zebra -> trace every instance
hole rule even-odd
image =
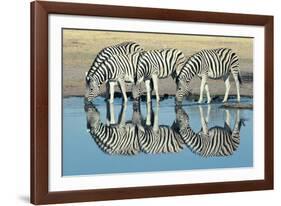
[[[119,44],[103,48],[97,55],[94,60],[88,72],[87,71],[85,75],[86,87],[86,94],[89,93],[90,93],[91,89],[94,89],[91,86],[91,79],[93,76],[95,72],[99,67],[99,66],[107,60],[113,55],[124,55],[136,52],[140,52],[144,51],[141,47],[140,45],[135,42],[130,41],[128,42],[123,42]],[[107,90],[109,86],[107,83]]]
[[[141,124],[137,124],[138,133],[138,137],[140,145],[141,151],[148,154],[171,153],[175,153],[179,152],[184,149],[185,145],[181,138],[180,134],[175,130],[173,126],[163,125],[159,125],[159,108],[157,104],[156,108],[154,113],[152,109],[151,102],[146,103],[147,108],[146,111],[147,111],[145,123],[143,120]],[[153,115],[153,121],[151,120]]]
[[[137,137],[137,133],[136,129],[135,124],[129,122],[125,122],[126,106],[123,105],[118,124],[115,124],[114,120],[110,120],[110,124],[108,125],[104,124],[100,119],[100,113],[92,104],[86,108],[87,116],[87,125],[88,131],[101,150],[107,154],[112,155],[137,155],[140,151],[139,143]],[[114,116],[114,111],[111,109],[115,106],[113,104],[107,103],[107,111],[110,111],[108,116]]]
[[[240,118],[240,114],[239,110],[236,111],[236,115],[235,124],[232,131],[230,127],[230,121],[229,112],[230,111],[226,110],[226,119],[224,127],[216,126],[209,129],[207,125],[207,121],[204,117],[202,108],[203,107],[199,106],[200,115],[202,130],[197,133],[193,131],[189,124],[189,118],[187,114],[181,107],[177,107],[176,112],[176,121],[178,126],[179,132],[183,140],[193,153],[197,154],[203,157],[226,156],[232,155],[238,148],[240,143],[240,130],[243,123],[244,125],[244,120]],[[210,110],[210,106],[208,109],[208,115]]]
[[[121,90],[123,96],[124,102],[127,102],[126,87],[125,82],[134,83],[137,67],[137,63],[139,58],[141,54],[139,51],[134,53],[121,55],[113,55],[108,59],[99,65],[99,66],[90,78],[89,85],[90,90],[86,95],[87,101],[91,101],[95,97],[98,95],[101,85],[105,82],[109,82],[110,97],[109,102],[113,104],[114,98],[114,88],[116,83],[119,83]]]
[[[180,134],[175,132],[174,128],[167,125],[162,125],[158,126],[158,114],[157,110],[153,121],[151,121],[152,114],[151,105],[147,108],[146,122],[143,119],[140,110],[140,104],[137,104],[134,108],[131,121],[126,121],[125,118],[127,104],[122,104],[122,108],[119,117],[118,124],[115,123],[114,112],[114,104],[107,103],[107,119],[109,119],[107,124],[102,123],[100,119],[100,114],[96,108],[92,103],[84,107],[87,114],[87,125],[88,131],[96,143],[103,152],[110,155],[136,155],[142,152],[146,154],[173,153],[172,152],[180,152],[185,146],[185,145],[180,136]]]
[[[158,89],[158,79],[162,79],[171,76],[174,78],[180,71],[186,60],[185,55],[180,50],[176,49],[163,49],[161,50],[153,50],[144,52],[139,59],[137,73],[135,81],[136,84],[140,84],[143,81],[145,81],[146,90],[147,94],[147,102],[151,102],[151,79],[152,79],[157,101],[158,103],[160,99]]]
[[[239,66],[239,62],[237,54],[230,49],[226,48],[220,48],[218,49],[203,50],[189,57],[176,78],[177,89],[176,94],[176,102],[181,103],[185,95],[189,95],[191,89],[190,86],[190,82],[196,74],[201,80],[200,93],[200,97],[197,103],[202,103],[203,99],[203,93],[205,88],[207,96],[207,102],[210,103],[211,99],[207,82],[208,78],[214,79],[223,78],[226,88],[224,97],[223,102],[227,101],[230,88],[230,74],[231,72],[235,81],[237,92],[237,101],[240,102],[240,92],[239,88],[242,83]]]
[[[108,59],[113,55],[119,55],[128,54],[136,52],[140,52],[143,51],[143,50],[140,45],[135,42],[130,41],[128,42],[123,42],[119,44],[103,48],[97,55],[94,60],[89,70],[86,74],[86,79],[89,80],[90,78],[99,66],[101,64]]]

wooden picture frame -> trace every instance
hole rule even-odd
[[[85,4],[36,1],[31,3],[31,203],[36,204],[66,203],[73,202],[124,199],[135,198],[156,197],[184,195],[212,193],[231,192],[273,189],[273,124],[273,113],[274,115],[273,99],[273,16],[224,13],[193,11],[146,8]],[[209,183],[172,185],[123,188],[82,190],[51,192],[48,189],[48,182],[49,178],[48,167],[48,136],[49,132],[48,121],[49,121],[48,114],[49,110],[48,99],[48,25],[48,14],[78,15],[87,16],[112,17],[141,19],[198,22],[224,24],[264,26],[265,35],[264,65],[265,71],[264,82],[265,88],[265,110],[264,114],[265,118],[264,149],[264,180],[255,180]]]

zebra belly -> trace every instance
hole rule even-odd
[[[213,69],[209,69],[208,72],[208,77],[211,79],[217,79],[221,78],[229,73],[229,71],[223,68],[219,67],[220,68]]]
[[[128,83],[134,83],[134,78],[130,76],[125,76],[124,79],[125,82]]]
[[[169,78],[167,77],[171,76],[171,73],[173,72],[168,72],[170,73],[163,73],[165,74],[158,73],[158,75],[157,75],[159,79]]]

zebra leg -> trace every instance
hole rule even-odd
[[[154,89],[156,96],[156,101],[159,102],[160,100],[158,88],[158,77],[156,75],[152,75],[152,79],[154,87]]]
[[[121,105],[123,106],[122,107],[119,115],[118,124],[122,126],[125,126],[126,122],[126,116],[127,104],[125,103]]]
[[[207,113],[206,120],[207,124],[209,122],[209,118],[211,109],[211,105],[208,105]]]
[[[208,104],[212,101],[211,100],[209,89],[207,82],[205,85],[205,89],[207,96],[207,102]]]
[[[108,100],[110,97],[110,86],[109,82],[106,82],[106,99]]]
[[[124,103],[126,103],[128,99],[127,100],[126,90],[126,86],[124,80],[120,80],[118,81],[120,86],[123,97]]]
[[[204,76],[202,76],[201,84],[200,89],[200,97],[198,101],[198,103],[202,103],[203,99],[203,94],[206,83],[207,78],[205,74]]]
[[[110,90],[109,93],[110,91],[110,96],[109,103],[113,103],[114,101],[114,91],[115,87],[114,89],[115,85],[115,82],[109,82],[109,86]]]
[[[229,79],[229,74],[225,79],[224,77],[225,87],[226,87],[225,94],[224,98],[222,102],[227,102],[230,88],[231,86]]]
[[[230,127],[230,114],[229,110],[226,109],[225,111],[226,113],[226,121],[225,119],[226,124]]]
[[[115,124],[115,115],[114,108],[114,104],[110,103],[108,103],[107,106],[107,116],[106,114],[107,118],[107,125]]]
[[[151,91],[150,84],[150,80],[145,80],[145,84],[147,93],[147,102],[151,102]]]
[[[237,102],[240,102],[240,85],[238,77],[238,72],[237,74],[233,74],[233,77],[235,81],[237,92]]]
[[[238,108],[236,111],[235,124],[234,128],[238,128],[239,124],[240,119],[241,121],[240,116],[240,111]]]
[[[202,129],[203,129],[203,134],[207,135],[208,133],[208,127],[206,121],[204,117],[202,106],[199,106],[200,117]]]
[[[155,109],[154,116],[153,128],[154,132],[158,132],[159,130],[159,108],[158,104],[157,104]]]
[[[151,125],[151,104],[152,103],[148,102],[146,104],[147,107],[146,112],[146,125],[149,126]]]

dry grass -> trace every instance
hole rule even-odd
[[[167,34],[138,33],[124,32],[95,31],[83,30],[64,30],[63,35],[63,75],[64,79],[63,84],[63,88],[64,96],[76,95],[80,96],[84,95],[84,76],[86,71],[88,71],[96,55],[102,48],[126,41],[134,41],[140,44],[145,50],[165,48],[176,48],[181,50],[188,56],[203,49],[219,48],[223,47],[232,48],[238,55],[240,59],[240,67],[242,74],[247,74],[251,75],[253,70],[253,38],[247,38],[222,37],[206,36],[183,35]],[[172,79],[168,79],[160,81],[160,94],[174,94],[175,90],[175,85]],[[209,82],[211,93],[218,95],[224,94],[224,84],[222,80],[210,80]],[[252,95],[252,82],[250,81],[242,85],[241,92],[242,95]],[[194,80],[194,93],[198,93],[200,84],[199,80]],[[234,85],[232,82],[231,94],[236,94]]]

